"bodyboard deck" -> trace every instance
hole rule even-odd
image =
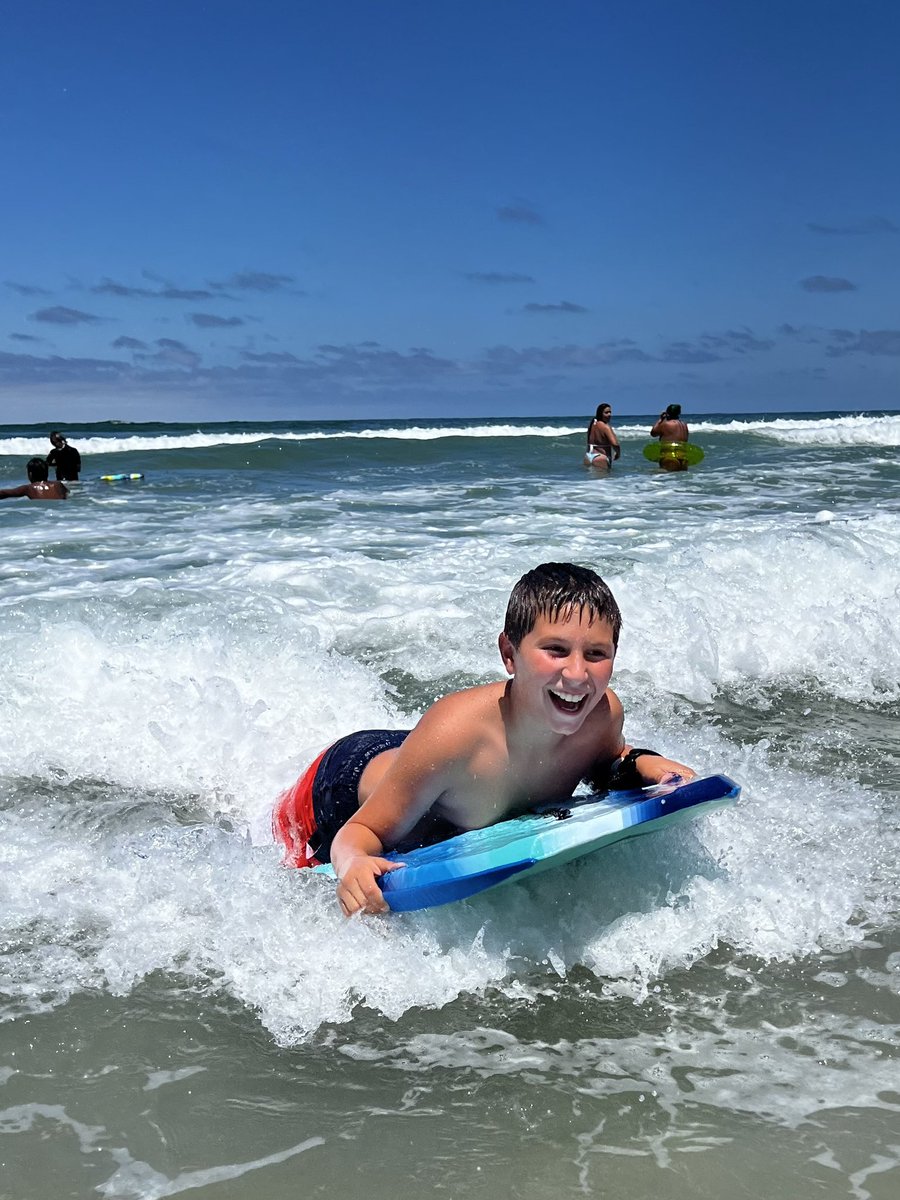
[[[568,801],[404,853],[390,852],[383,857],[404,863],[404,867],[385,875],[379,880],[386,902],[393,911],[410,911],[433,907],[465,898],[511,880],[558,866],[629,837],[640,835],[713,811],[737,800],[741,788],[725,775],[714,775],[678,786],[660,785],[647,789],[573,798]],[[315,868],[319,873],[335,875],[330,864]]]

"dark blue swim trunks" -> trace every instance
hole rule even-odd
[[[377,730],[358,731],[338,740],[326,751],[317,769],[312,789],[313,809],[317,831],[309,838],[310,848],[320,862],[330,862],[331,843],[339,830],[359,808],[358,789],[362,775],[367,765],[380,753],[400,746],[408,735],[408,730]],[[441,817],[427,813],[401,842],[392,848],[401,852],[449,838],[463,831]]]

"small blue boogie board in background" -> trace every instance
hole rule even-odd
[[[549,805],[536,812],[511,819],[405,853],[390,852],[383,857],[406,865],[379,878],[386,902],[393,911],[409,911],[437,906],[468,897],[509,880],[555,867],[623,839],[650,832],[710,812],[737,800],[741,788],[725,775],[715,775],[678,786],[660,784],[647,789],[605,793],[602,797],[575,797],[559,805]],[[319,873],[335,875],[330,864],[314,868]]]

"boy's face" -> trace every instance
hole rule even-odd
[[[611,680],[616,648],[608,621],[592,619],[576,609],[553,620],[541,614],[533,628],[515,649],[506,634],[500,635],[500,649],[507,671],[515,677],[516,703],[554,732],[567,735],[577,732],[605,694]]]

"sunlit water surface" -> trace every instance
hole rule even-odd
[[[900,1192],[900,751],[896,734],[900,692],[900,415],[711,419],[691,426],[706,461],[683,475],[661,474],[641,457],[646,425],[621,422],[622,458],[608,479],[582,469],[579,421],[181,427],[91,427],[66,431],[85,456],[85,478],[65,505],[3,504],[0,546],[0,922],[0,1195],[18,1198],[215,1196],[417,1195],[716,1199],[728,1195],[894,1200]],[[428,913],[343,922],[327,880],[282,869],[267,830],[271,801],[327,742],[357,727],[406,726],[446,690],[500,677],[496,640],[510,586],[524,570],[546,559],[570,559],[596,567],[615,590],[626,621],[615,673],[630,738],[742,782],[742,803],[694,824],[626,843],[541,877]],[[0,428],[0,473],[16,483],[25,457],[46,450],[44,429]],[[143,482],[107,486],[97,478],[111,471],[143,471]]]

